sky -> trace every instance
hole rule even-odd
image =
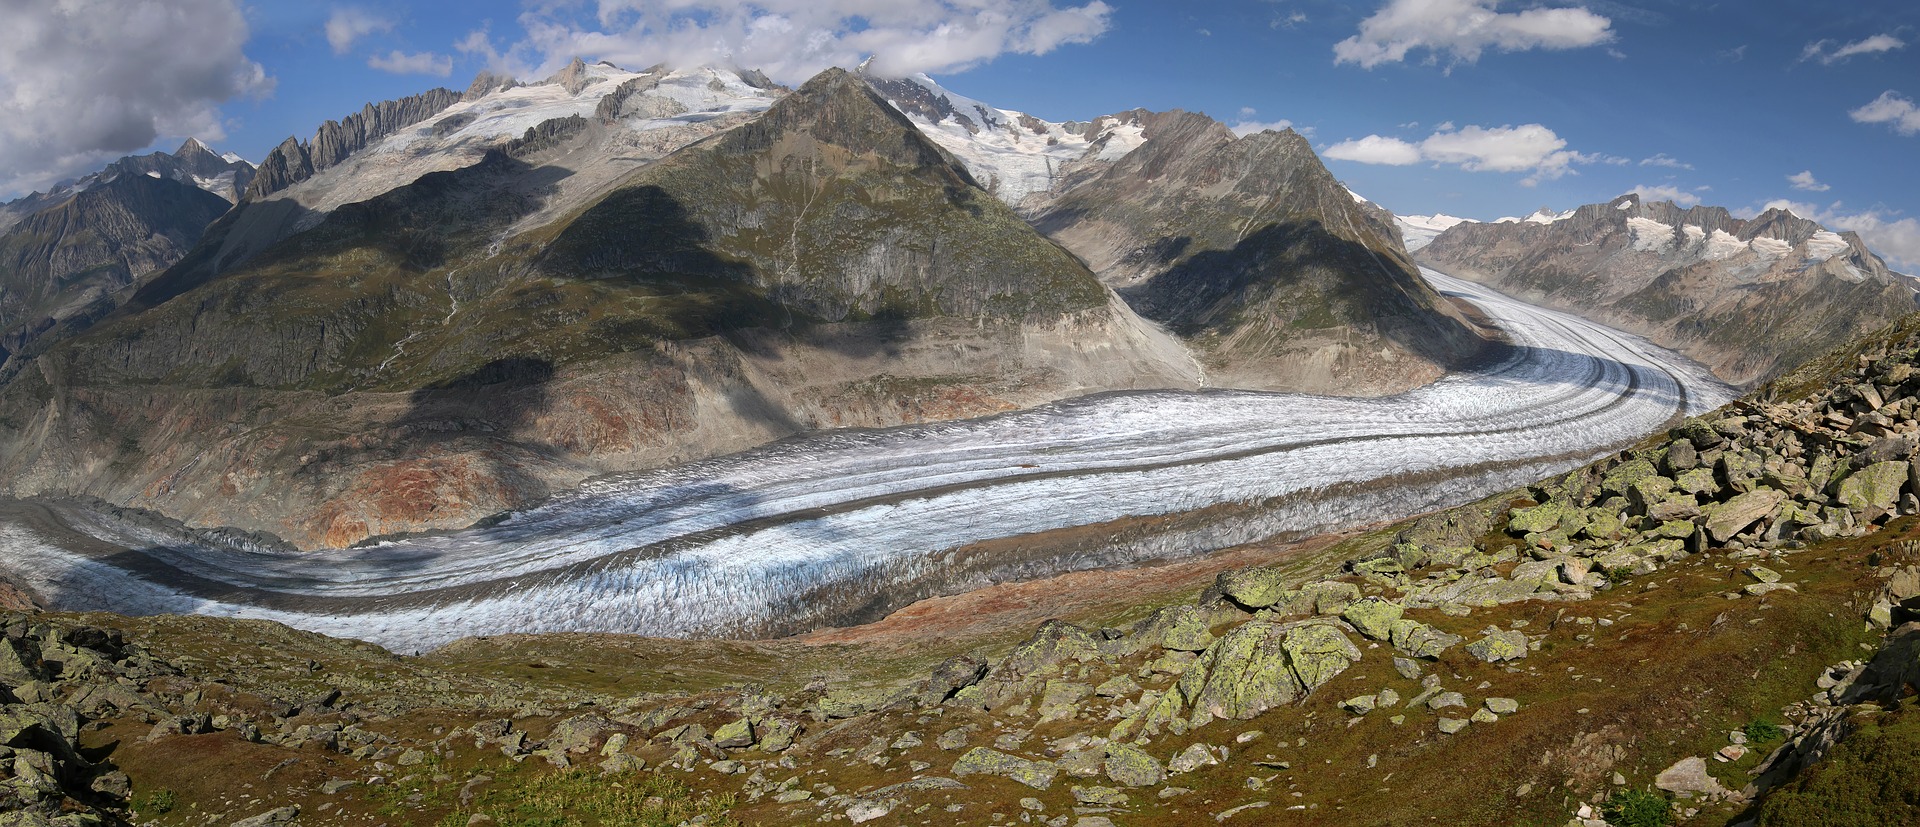
[[[1753,214],[1774,205],[1860,234],[1899,270],[1920,269],[1920,3],[1868,0],[1853,3],[1554,0],[769,0],[748,4],[702,0],[382,0],[376,3],[283,0],[0,0],[0,167],[0,198],[11,198],[93,170],[123,154],[173,148],[188,135],[256,162],[286,137],[310,138],[321,121],[436,86],[462,89],[483,68],[537,80],[577,55],[636,69],[654,64],[732,63],[795,86],[820,69],[865,60],[890,73],[927,72],[955,92],[1049,120],[1082,120],[1138,107],[1200,111],[1243,129],[1292,127],[1308,137],[1334,173],[1356,191],[1400,214],[1447,214],[1483,220],[1605,201],[1625,192]]]

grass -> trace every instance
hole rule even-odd
[[[1920,824],[1920,774],[1913,769],[1920,764],[1920,714],[1910,699],[1888,714],[1861,716],[1856,722],[1858,729],[1840,742],[1824,759],[1783,788],[1773,793],[1760,808],[1759,827],[1784,827],[1817,824],[1827,827],[1873,827],[1896,824]]]
[[[1668,800],[1659,794],[1637,789],[1625,789],[1616,793],[1607,800],[1600,810],[1609,823],[1615,827],[1667,827],[1673,823],[1673,813]]]
[[[603,778],[597,771],[579,768],[545,773],[517,763],[497,775],[475,795],[469,805],[457,806],[437,823],[443,827],[464,827],[475,814],[486,814],[502,827],[595,827],[605,826],[672,827],[700,817],[708,827],[736,827],[740,824],[730,814],[736,800],[732,793],[700,793],[676,779],[652,773],[613,779]]]

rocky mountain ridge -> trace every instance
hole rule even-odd
[[[1915,293],[1852,233],[1836,233],[1781,208],[1744,220],[1711,205],[1682,208],[1669,201],[1646,202],[1632,194],[1558,215],[1544,210],[1527,218],[1488,223],[1458,222],[1419,249],[1420,260],[1444,271],[1491,285],[1521,298],[1572,311],[1638,333],[1701,361],[1729,382],[1747,385],[1776,375],[1807,359],[1913,311]]]

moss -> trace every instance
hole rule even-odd
[[[1872,827],[1895,824],[1920,824],[1920,774],[1913,771],[1920,763],[1920,716],[1910,701],[1892,714],[1866,719],[1822,760],[1801,777],[1768,797],[1760,808],[1760,827],[1818,824],[1828,827]]]

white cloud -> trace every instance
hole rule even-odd
[[[1342,142],[1323,149],[1320,154],[1325,158],[1369,164],[1401,166],[1415,164],[1424,159],[1419,146],[1395,138],[1371,135],[1363,138]]]
[[[1588,154],[1566,149],[1566,141],[1542,124],[1489,127],[1471,125],[1457,129],[1450,121],[1418,144],[1378,135],[1338,143],[1322,151],[1323,157],[1372,164],[1407,165],[1423,161],[1453,165],[1470,172],[1529,172],[1520,183],[1529,187],[1570,174],[1573,165],[1598,163],[1625,164],[1627,159],[1598,154]]]
[[[377,32],[391,32],[394,24],[389,20],[357,8],[342,7],[335,9],[324,26],[325,35],[335,55],[343,55],[350,51],[354,43],[363,36]]]
[[[1903,48],[1907,44],[1902,40],[1890,34],[1879,34],[1834,48],[1835,40],[1821,40],[1808,44],[1803,50],[1800,61],[1817,60],[1824,65],[1831,65],[1857,55],[1881,53]]]
[[[1282,131],[1291,129],[1304,136],[1311,137],[1314,131],[1313,127],[1302,127],[1287,119],[1268,121],[1256,120],[1257,110],[1251,107],[1243,107],[1237,112],[1238,118],[1230,127],[1231,131],[1240,136],[1244,136],[1264,131]]]
[[[396,49],[384,56],[376,55],[369,57],[368,64],[371,68],[395,74],[424,74],[445,77],[450,75],[452,67],[451,57],[430,52],[407,54]]]
[[[1831,186],[1818,181],[1810,170],[1787,176],[1794,190],[1817,192],[1824,192],[1830,190]]]
[[[1648,201],[1670,201],[1681,207],[1690,207],[1700,204],[1701,198],[1693,192],[1685,191],[1669,185],[1650,186],[1646,185],[1640,185],[1633,188],[1630,192],[1639,196],[1643,202]]]
[[[1873,101],[1849,113],[1853,120],[1860,123],[1887,123],[1898,132],[1904,135],[1920,134],[1920,106],[1916,106],[1915,102],[1889,89]]]
[[[1367,68],[1405,60],[1410,50],[1427,49],[1434,61],[1441,52],[1450,55],[1455,62],[1474,63],[1486,49],[1512,52],[1533,49],[1573,49],[1611,42],[1610,19],[1582,8],[1533,8],[1515,12],[1496,12],[1497,0],[1390,0],[1383,8],[1361,22],[1359,33],[1335,45],[1336,64],[1352,62]]]
[[[1814,220],[1832,229],[1857,232],[1870,248],[1885,259],[1896,269],[1909,273],[1920,273],[1920,219],[1902,216],[1897,212],[1879,208],[1848,212],[1839,201],[1827,207],[1784,199],[1776,199],[1765,204],[1762,209],[1786,208],[1797,215]]]
[[[117,156],[148,147],[158,139],[194,136],[213,143],[226,137],[217,106],[237,96],[269,94],[274,84],[261,66],[242,53],[249,29],[234,0],[174,0],[166,4],[71,1],[59,3],[7,3],[6,26],[0,26],[0,139],[0,193],[19,193],[88,171]]]
[[[1639,166],[1652,166],[1686,170],[1694,170],[1693,165],[1678,160],[1660,152],[1654,156],[1639,161]]]
[[[591,20],[569,14],[572,4],[546,3],[520,16],[528,39],[498,52],[486,39],[462,41],[462,51],[490,57],[494,68],[525,76],[551,70],[577,55],[637,67],[659,62],[682,66],[716,63],[761,69],[777,81],[795,84],[830,66],[852,67],[871,56],[873,72],[889,75],[962,71],[1005,54],[1044,54],[1062,46],[1089,42],[1107,31],[1112,8],[1100,0],[1058,8],[1049,0],[760,0],[746,4],[716,0],[597,0]]]

